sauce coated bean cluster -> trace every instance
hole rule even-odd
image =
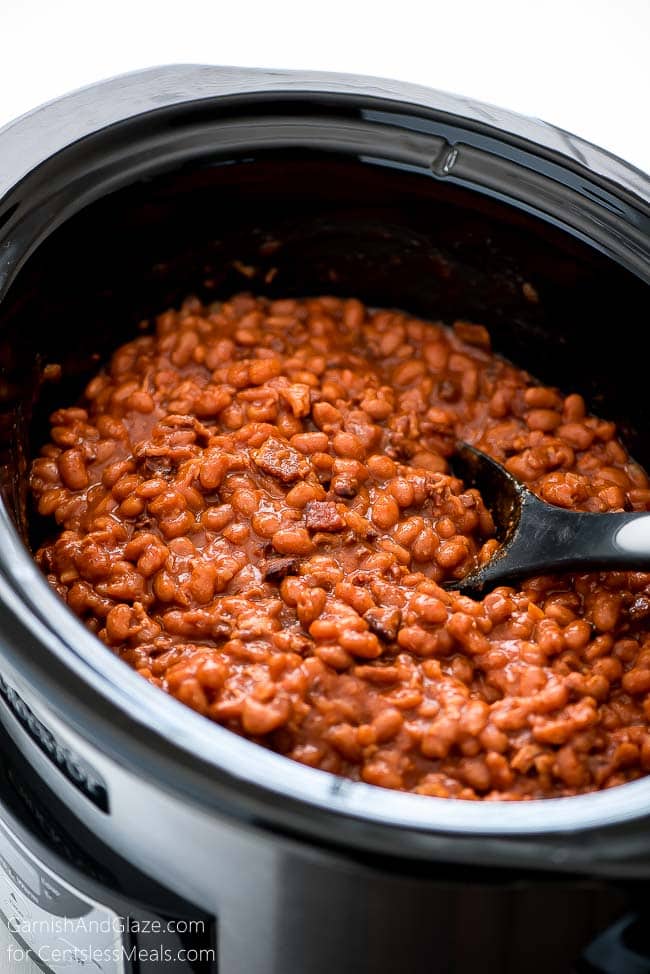
[[[485,328],[461,320],[449,328],[391,310],[368,310],[356,299],[270,300],[241,295],[208,308],[194,299],[156,319],[156,328],[117,350],[109,366],[89,383],[82,405],[60,409],[51,417],[51,440],[32,465],[31,484],[40,514],[55,519],[58,533],[36,553],[38,562],[61,597],[94,633],[142,676],[211,720],[307,765],[381,786],[435,796],[494,800],[573,795],[619,784],[650,772],[650,574],[624,572],[532,578],[518,589],[501,587],[477,602],[443,587],[492,555],[497,546],[491,515],[478,494],[451,475],[448,463],[458,437],[490,453],[543,498],[562,507],[590,511],[649,510],[649,480],[616,438],[615,424],[588,415],[582,397],[535,384],[528,374],[492,354]]]

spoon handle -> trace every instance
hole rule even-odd
[[[614,570],[650,570],[650,513],[609,513],[605,514],[569,511],[546,504],[532,495],[526,495],[523,502],[518,527],[510,541],[506,541],[501,556],[498,552],[490,562],[457,583],[460,589],[468,594],[483,594],[498,584],[508,585],[528,576],[552,572]]]
[[[535,498],[534,510],[525,503],[517,535],[508,551],[508,561],[517,560],[520,575],[525,572],[559,570],[650,569],[650,513],[593,513],[568,511],[547,505]]]

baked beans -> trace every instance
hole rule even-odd
[[[498,546],[491,516],[478,493],[453,476],[448,465],[458,437],[488,452],[543,499],[570,510],[650,510],[649,480],[618,440],[614,424],[590,415],[581,396],[537,384],[522,370],[491,353],[489,334],[482,325],[458,320],[451,328],[392,310],[369,310],[356,299],[269,300],[242,294],[206,307],[194,298],[158,317],[155,327],[117,350],[107,368],[91,379],[81,403],[52,414],[50,439],[31,467],[31,487],[40,514],[54,520],[57,532],[35,555],[53,587],[98,638],[149,681],[215,722],[306,765],[388,788],[462,799],[524,799],[571,795],[621,784],[650,772],[650,574],[623,572],[536,577],[473,601],[453,590],[453,582],[491,557]]]

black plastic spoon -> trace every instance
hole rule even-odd
[[[506,469],[484,453],[465,443],[460,443],[452,460],[453,471],[468,485],[479,489],[486,505],[492,513],[502,546],[486,564],[457,581],[447,583],[446,587],[456,589],[467,595],[482,595],[498,585],[511,583],[527,576],[572,570],[582,571],[627,569],[636,570],[650,569],[650,513],[590,513],[565,510],[543,501],[508,473]]]

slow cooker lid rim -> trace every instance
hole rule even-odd
[[[172,140],[164,125],[153,126],[152,120],[168,110],[159,107],[109,124],[66,145],[30,171],[5,198],[4,215],[0,203],[0,248],[4,251],[0,271],[0,291],[6,291],[31,253],[58,227],[88,205],[143,178],[152,178],[172,166],[240,152],[305,147],[320,151],[349,153],[368,165],[377,152],[390,164],[418,166],[422,173],[503,202],[558,227],[605,254],[643,280],[650,276],[650,207],[616,187],[595,183],[591,172],[571,166],[567,157],[542,158],[542,154],[517,149],[493,130],[475,142],[459,140],[452,144],[444,123],[433,120],[439,113],[394,101],[384,119],[381,100],[373,99],[371,112],[359,109],[360,95],[318,93],[318,98],[333,98],[339,108],[341,98],[350,97],[359,117],[325,116],[320,127],[317,108],[302,115],[260,114],[269,123],[257,140],[253,135],[258,129],[254,114],[244,112],[219,119],[222,137],[216,147],[210,135],[214,121],[193,122],[173,130]],[[242,99],[245,107],[265,101],[280,109],[286,102],[273,100],[269,91],[220,96],[215,100],[227,107]],[[176,103],[171,109],[176,113],[216,101],[212,99]],[[412,119],[432,125],[404,129],[403,112],[410,109]],[[296,92],[280,93],[295,104]],[[178,146],[176,134],[187,133]],[[453,169],[447,166],[446,157],[453,159]],[[401,131],[409,136],[403,143]]]
[[[347,103],[358,110],[357,126],[380,121],[395,143],[396,163],[407,148],[398,149],[400,126],[412,141],[424,142],[415,149],[416,163],[435,177],[499,200],[554,224],[600,251],[643,280],[650,274],[650,181],[622,160],[544,123],[452,95],[403,83],[316,72],[272,72],[259,69],[217,68],[196,65],[150,69],[97,83],[47,104],[0,130],[0,148],[9,174],[14,153],[14,177],[5,176],[5,195],[0,174],[0,248],[4,251],[0,290],[5,293],[29,255],[55,228],[94,200],[150,173],[124,156],[127,172],[121,181],[102,173],[117,164],[106,148],[106,136],[122,128],[120,144],[124,145],[124,127],[143,126],[144,121],[192,110],[191,116],[211,105],[228,107],[319,100],[322,105]],[[89,172],[91,183],[84,176],[81,202],[59,188],[51,198],[51,178],[64,166],[73,166],[72,175]],[[161,80],[179,79],[179,90],[163,96],[158,91]],[[73,113],[78,102],[91,112],[91,122]],[[89,171],[82,150],[86,141],[95,164]],[[627,174],[635,178],[636,193],[621,184]],[[599,170],[590,165],[589,151],[602,161]],[[41,160],[35,164],[24,161],[30,150]],[[119,110],[115,111],[111,99],[115,89],[119,94]],[[459,128],[460,138],[448,133],[449,124]],[[207,72],[209,91],[198,90]],[[405,116],[414,120],[414,128],[404,127]],[[528,128],[527,134],[516,131],[518,125]],[[336,140],[325,148],[336,151]],[[416,125],[417,118],[432,129]],[[108,161],[97,167],[104,154]],[[188,160],[197,150],[187,150]]]
[[[189,64],[149,68],[102,80],[39,106],[0,129],[0,144],[4,153],[5,173],[0,176],[0,205],[6,193],[41,163],[61,149],[112,125],[153,112],[230,98],[278,97],[366,99],[384,103],[394,111],[400,107],[414,114],[423,110],[459,126],[489,135],[497,132],[500,139],[538,155],[543,155],[599,182],[619,197],[622,191],[638,204],[650,205],[650,178],[642,170],[614,154],[551,124],[469,98],[401,81],[339,73],[291,70],[277,71],[267,69]],[[75,136],[61,138],[61,127],[67,124],[68,132],[76,126]],[[167,89],[175,83],[182,89],[161,95],[160,88]],[[118,94],[119,112],[112,111],[113,94]],[[13,140],[19,151],[10,152]],[[210,91],[197,91],[206,83]]]

